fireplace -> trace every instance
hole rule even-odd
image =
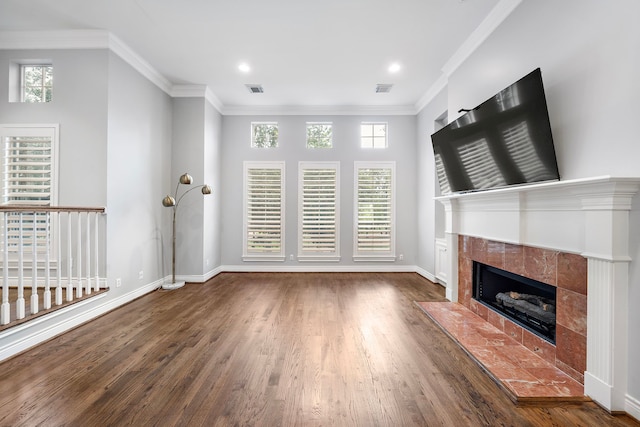
[[[633,233],[629,213],[640,189],[640,179],[603,176],[437,197],[445,208],[445,233],[446,257],[443,275],[446,279],[446,298],[461,303],[570,375],[583,381],[585,394],[610,411],[624,411],[633,406],[627,399],[629,374],[629,307],[628,294],[631,282],[630,265],[634,254],[630,253],[629,236]],[[472,260],[505,269],[555,286],[557,291],[556,345],[552,344],[493,311],[472,298]]]
[[[473,261],[473,285],[472,296],[475,300],[516,323],[535,334],[554,344],[556,335],[556,288],[547,284],[475,261]]]

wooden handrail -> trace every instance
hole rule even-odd
[[[21,212],[88,212],[105,213],[106,209],[105,207],[88,207],[66,206],[54,206],[32,205],[0,205],[0,211]]]

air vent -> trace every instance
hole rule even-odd
[[[391,84],[377,84],[376,89],[376,93],[389,93],[393,85]]]
[[[247,84],[245,85],[251,93],[263,93],[264,91],[263,87],[261,85],[257,84]]]

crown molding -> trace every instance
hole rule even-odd
[[[466,61],[475,51],[499,26],[520,4],[523,0],[500,0],[488,15],[462,44],[444,65],[442,70],[448,78],[464,61]]]
[[[82,49],[105,48],[109,48],[109,33],[105,30],[58,30],[54,31],[0,31],[0,49],[12,50],[23,49]]]
[[[228,116],[241,115],[333,115],[337,116],[342,115],[415,115],[417,112],[414,106],[333,106],[329,105],[311,106],[298,105],[284,106],[265,105],[263,106],[227,106],[222,109],[221,113]]]
[[[216,110],[222,114],[223,105],[219,99],[215,95],[207,85],[173,85],[170,95],[174,98],[178,98],[201,97],[206,99]]]
[[[448,77],[468,59],[476,50],[520,4],[523,0],[500,0],[488,15],[463,43],[459,47],[456,51],[442,67],[443,74],[425,93],[416,104],[416,109],[419,113],[441,90],[445,88],[448,82]]]

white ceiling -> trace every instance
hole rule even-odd
[[[92,29],[106,29],[121,40],[171,82],[177,85],[199,84],[208,86],[224,108],[267,107],[405,107],[414,109],[424,95],[443,75],[442,68],[498,4],[497,0],[166,0],[0,0],[0,31]],[[380,83],[393,84],[391,93],[375,94],[375,86]],[[262,84],[265,93],[251,94],[244,84]],[[250,64],[251,71],[244,75],[237,68],[242,61]],[[395,61],[403,67],[395,74],[388,73],[388,67]]]

